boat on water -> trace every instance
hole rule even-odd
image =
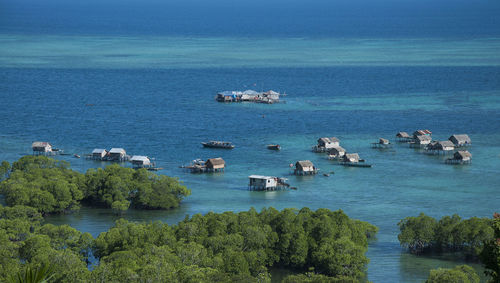
[[[278,144],[270,144],[266,146],[268,147],[267,148],[270,150],[281,150],[281,146]]]
[[[202,142],[203,147],[214,148],[228,149],[232,149],[235,147],[231,142],[217,141],[210,141],[208,142]]]

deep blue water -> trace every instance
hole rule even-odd
[[[179,177],[193,192],[179,208],[171,211],[129,211],[124,217],[133,220],[161,220],[173,224],[189,214],[268,207],[300,207],[342,209],[352,217],[371,222],[380,228],[380,233],[369,249],[368,279],[374,282],[422,282],[431,268],[453,266],[463,262],[455,257],[415,257],[402,251],[397,240],[398,220],[422,212],[435,217],[457,213],[464,217],[489,217],[500,208],[498,192],[500,181],[500,55],[500,32],[499,3],[492,1],[444,1],[436,4],[429,1],[375,1],[251,2],[247,1],[183,2],[116,2],[12,1],[0,1],[0,160],[13,161],[30,152],[31,141],[46,140],[70,153],[87,154],[94,148],[124,147],[129,153],[153,156],[163,169],[160,173]],[[387,151],[370,149],[370,143],[380,137],[393,138],[397,131],[412,131],[421,128],[431,128],[436,139],[447,139],[452,133],[468,133],[473,141],[471,166],[446,166],[442,156],[429,156],[400,144]],[[348,151],[357,152],[375,167],[368,169],[339,167],[309,149],[320,136],[337,136]],[[47,218],[50,223],[66,223],[96,236],[109,228],[118,217],[108,210],[84,208],[78,213]],[[240,104],[219,104],[212,99],[217,91],[249,88],[287,92],[286,103],[272,105]],[[265,193],[246,190],[249,174],[286,175],[298,190]],[[191,175],[178,167],[194,159],[223,156],[228,166],[224,175]],[[336,171],[332,176],[299,177],[289,176],[288,164],[302,159],[310,159],[324,172]],[[213,139],[230,140],[237,146],[233,151],[202,149],[200,142]],[[81,171],[107,164],[61,156]],[[284,149],[280,152],[269,152],[264,146],[270,143],[280,143]]]

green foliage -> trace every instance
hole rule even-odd
[[[16,274],[20,269],[19,261],[20,259],[20,249],[23,245],[23,241],[25,241],[36,228],[40,226],[41,216],[36,209],[22,206],[8,207],[4,207],[0,205],[0,267],[0,282],[7,278],[8,275]]]
[[[352,278],[346,277],[330,277],[325,275],[308,272],[309,273],[294,275],[290,275],[283,279],[282,283],[353,283],[360,282],[357,280]]]
[[[407,217],[398,223],[400,230],[398,238],[402,246],[408,248],[411,253],[419,253],[429,251],[439,252],[452,251],[458,251],[463,252],[468,255],[476,256],[480,254],[486,242],[490,241],[493,237],[493,232],[490,219],[473,217],[469,219],[463,220],[457,215],[443,217],[439,221],[422,213],[417,217]]]
[[[485,273],[491,277],[490,282],[495,283],[500,283],[500,214],[495,213],[493,219],[492,226],[494,230],[494,237],[490,240],[485,243],[485,246],[481,253],[480,258],[486,269]]]
[[[19,272],[16,274],[9,277],[8,282],[11,283],[44,283],[48,282],[53,278],[55,274],[54,275],[53,265],[47,265],[45,264],[37,268],[32,268],[31,266],[27,266],[24,271]]]
[[[11,166],[5,161],[0,167],[0,182],[4,177],[8,177],[0,183],[0,192],[5,196],[5,200],[8,205],[21,205],[33,207],[44,214],[69,212],[80,208],[80,201],[84,201],[90,205],[107,207],[119,212],[125,211],[131,206],[142,209],[166,209],[178,207],[182,199],[190,194],[189,190],[176,179],[163,175],[159,176],[144,169],[136,170],[122,167],[116,164],[108,166],[104,169],[91,169],[84,175],[70,169],[67,162],[59,161],[43,156],[24,156]]]
[[[128,209],[130,205],[143,209],[166,209],[178,207],[180,202],[184,197],[189,195],[191,192],[176,179],[163,175],[159,176],[144,169],[135,170],[130,168],[125,168],[115,164],[108,166],[104,169],[89,169],[85,175],[85,197],[86,201],[92,204],[111,208],[118,211],[123,211]]]
[[[20,281],[38,274],[39,270],[44,270],[44,266],[51,265],[54,273],[50,280],[52,282],[85,282],[90,275],[87,265],[87,259],[91,252],[94,240],[90,234],[81,232],[67,225],[57,226],[50,224],[41,226],[42,216],[35,208],[22,206],[6,207],[0,206],[0,267],[0,283],[9,280],[16,282],[32,282],[30,281]]]
[[[367,223],[351,219],[341,211],[332,211],[325,209],[314,211],[305,208],[299,211],[292,209],[278,210],[271,208],[258,212],[254,209],[239,213],[227,212],[219,214],[211,213],[187,217],[177,225],[171,226],[160,222],[144,223],[132,223],[125,220],[118,220],[113,227],[94,240],[90,234],[81,232],[67,225],[58,226],[50,224],[41,225],[42,217],[36,208],[22,206],[0,207],[0,282],[6,281],[10,275],[15,275],[11,280],[33,276],[43,278],[38,271],[52,264],[50,282],[271,282],[268,268],[274,265],[302,270],[314,270],[324,275],[307,275],[327,280],[322,282],[354,282],[363,276],[367,259],[365,255],[368,243],[367,235],[373,236],[378,228]],[[100,261],[93,271],[88,270],[89,255],[95,255]],[[28,170],[40,170],[36,167]],[[30,167],[25,164],[20,168]]]
[[[12,171],[7,179],[0,184],[0,192],[4,194],[6,203],[11,206],[16,205],[21,205],[30,206],[45,214],[48,213],[59,213],[74,210],[79,208],[79,201],[84,197],[81,188],[84,183],[84,175],[68,169],[67,163],[48,158],[44,156],[25,156],[12,164]]]
[[[0,165],[0,181],[4,180],[7,176],[8,178],[8,173],[10,172],[11,168],[10,163],[6,161],[2,161]]]
[[[456,266],[456,267],[452,269],[446,269],[440,268],[431,270],[428,278],[425,283],[479,283],[480,279],[479,277],[472,267],[466,265]]]
[[[150,223],[131,223],[124,220],[117,221],[114,227],[107,232],[101,233],[95,241],[95,254],[100,260],[100,264],[92,275],[96,281],[119,281],[121,277],[126,281],[144,281],[235,282],[269,282],[268,267],[277,264],[281,266],[305,270],[312,267],[318,272],[337,278],[349,278],[355,280],[363,275],[365,266],[368,261],[364,254],[367,248],[367,235],[377,231],[376,227],[360,221],[350,219],[341,211],[332,211],[325,209],[314,211],[303,209],[299,211],[288,209],[280,211],[270,208],[258,212],[254,209],[238,213],[227,212],[222,214],[210,213],[204,216],[198,214],[191,217],[187,217],[176,226],[169,226],[160,222]]]

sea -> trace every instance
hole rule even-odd
[[[283,208],[341,209],[351,217],[372,223],[381,229],[368,248],[367,280],[374,282],[423,282],[433,268],[470,264],[482,275],[482,266],[456,255],[413,256],[400,247],[397,237],[399,220],[422,213],[438,218],[456,213],[463,217],[491,217],[500,208],[500,2],[488,0],[466,1],[367,0],[257,1],[242,0],[186,1],[168,0],[124,1],[0,0],[0,160],[14,161],[30,153],[32,141],[47,141],[71,155],[55,157],[70,162],[72,168],[81,172],[109,164],[82,158],[96,148],[123,147],[129,155],[150,155],[161,169],[158,173],[177,177],[193,192],[176,209],[164,211],[129,210],[123,215],[116,215],[110,210],[84,207],[77,213],[47,217],[45,222],[70,225],[95,237],[108,229],[121,217],[134,221],[162,221],[173,225],[188,215],[268,207]],[[446,165],[444,155],[431,155],[394,140],[398,131],[412,132],[418,129],[431,129],[434,140],[445,140],[453,134],[468,134],[472,140],[473,164],[464,166]],[[358,153],[372,168],[343,167],[310,150],[319,137],[337,137],[348,152]],[[217,103],[214,98],[218,91],[247,89],[287,93],[279,104]],[[248,191],[248,176],[253,174],[285,177],[296,190],[262,192]],[[192,174],[180,168],[196,158],[223,157],[227,167],[223,174]],[[299,160],[310,160],[322,171],[316,176],[293,176],[288,165]],[[206,149],[200,143],[211,140],[233,141],[235,150]],[[370,148],[381,137],[390,139],[394,146],[384,150]],[[268,151],[266,144],[281,144],[282,151]],[[274,271],[273,278],[277,282],[283,271]]]

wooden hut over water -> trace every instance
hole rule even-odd
[[[126,152],[123,148],[113,148],[109,151],[107,159],[110,161],[124,161],[127,159]]]
[[[388,139],[380,138],[379,137],[379,141],[374,143],[372,143],[372,148],[380,148],[384,149],[385,148],[389,148],[391,145],[390,141]]]
[[[357,163],[359,162],[360,158],[358,153],[346,153],[341,159],[342,162]]]
[[[413,139],[412,138],[407,132],[398,132],[396,135],[396,140],[399,142],[409,142]]]
[[[297,175],[313,175],[318,173],[319,169],[317,169],[311,161],[307,160],[303,160],[301,161],[297,161],[295,164],[294,174]]]
[[[426,146],[431,143],[432,139],[430,136],[426,135],[421,135],[414,137],[414,139],[410,143],[410,147],[412,147],[421,148]]]
[[[360,159],[358,153],[347,153],[340,159],[340,163],[339,164],[344,166],[359,167],[371,167],[371,165],[370,164],[366,164],[365,165],[364,160]]]
[[[447,140],[446,141],[442,141],[432,142],[427,145],[425,149],[426,149],[427,152],[432,153],[447,153],[453,151],[455,147],[454,148],[454,144],[451,141]]]
[[[333,160],[337,160],[344,156],[346,154],[346,150],[340,146],[334,146],[328,150],[328,159]]]
[[[316,152],[325,152],[334,147],[340,145],[340,140],[335,137],[321,137],[323,138],[319,138],[317,142],[317,145],[313,146],[313,151]]]
[[[130,162],[131,162],[134,168],[148,168],[153,166],[153,165],[150,159],[146,156],[141,156],[135,155],[130,158]]]
[[[52,145],[48,142],[44,142],[36,141],[32,143],[32,148],[34,156],[35,155],[49,155],[53,154],[53,150]]]
[[[470,164],[471,162],[472,154],[468,151],[464,150],[466,151],[459,151],[455,152],[452,158],[448,158],[445,162],[447,164]]]
[[[250,175],[252,176],[249,176],[249,190],[272,191],[282,189],[289,187],[289,184],[286,183],[287,179],[283,178],[273,177],[275,176]]]
[[[205,163],[205,164],[207,171],[212,172],[223,172],[225,168],[225,162],[222,158],[218,157],[220,158],[214,158],[208,159]]]
[[[193,160],[193,162],[188,166],[183,166],[183,168],[185,168],[191,171],[191,173],[205,173],[220,172],[224,172],[225,166],[225,161],[221,158],[212,158],[205,161],[204,161],[200,159]]]
[[[90,155],[91,159],[98,160],[104,160],[106,157],[108,153],[109,152],[105,149],[94,149]]]
[[[466,134],[455,134],[451,136],[450,136],[448,140],[452,142],[455,146],[456,147],[468,146],[471,145],[471,141],[470,137]]]

